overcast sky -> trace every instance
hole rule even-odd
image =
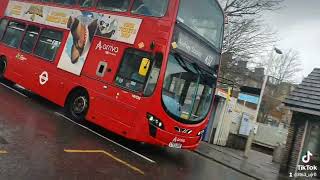
[[[320,68],[320,0],[285,0],[283,9],[270,13],[266,16],[266,21],[274,30],[278,31],[278,37],[280,40],[277,44],[278,48],[283,50],[291,48],[299,52],[303,70],[302,73],[297,76],[299,78],[305,77],[316,67]]]

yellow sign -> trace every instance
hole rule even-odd
[[[228,88],[227,101],[230,101],[231,100],[232,88],[230,87]]]
[[[22,14],[22,8],[24,8],[20,5],[14,5],[11,10],[11,15],[18,15],[18,16]]]
[[[68,17],[66,13],[62,12],[58,12],[52,11],[54,12],[49,13],[46,19],[46,21],[53,23],[63,24],[67,24],[68,22],[69,17]]]
[[[124,23],[122,27],[120,27],[121,35],[121,37],[126,38],[130,38],[130,36],[136,33],[135,24],[133,23]]]

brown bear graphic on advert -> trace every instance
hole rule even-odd
[[[85,52],[89,50],[95,32],[98,24],[98,20],[96,19],[87,24],[80,20],[84,17],[79,17],[73,18],[75,17],[70,17],[68,21],[67,28],[69,28],[71,32],[73,40],[73,44],[71,50],[71,61],[73,64],[77,63],[79,59],[82,55]]]

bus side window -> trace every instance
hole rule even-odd
[[[130,1],[128,0],[99,0],[97,6],[98,9],[113,11],[118,12],[126,12],[128,10],[130,3]]]
[[[136,92],[143,92],[146,81],[149,73],[147,73],[147,76],[143,76],[139,74],[139,71],[141,63],[144,57],[145,58],[149,58],[150,54],[149,53],[134,49],[127,49],[125,52],[123,59],[121,63],[120,68],[117,74],[115,82],[117,85]]]
[[[53,0],[54,4],[55,3],[66,5],[76,5],[76,0]]]
[[[0,26],[0,39],[2,39],[2,37],[6,29],[8,22],[8,20],[6,19],[1,19]]]
[[[41,31],[39,39],[37,44],[35,48],[34,54],[45,59],[49,61],[53,61],[55,58],[58,51],[60,47],[61,42],[63,37],[63,33],[62,32],[53,30],[46,29]]]
[[[25,36],[22,42],[21,47],[20,47],[22,51],[29,53],[31,53],[36,42],[39,35],[40,29],[39,27],[33,26],[28,26]]]
[[[144,91],[144,95],[146,96],[150,96],[152,95],[154,91],[159,77],[161,66],[162,66],[163,56],[161,53],[157,53],[155,57],[155,61],[153,66],[151,70],[150,76],[148,80]]]
[[[152,0],[134,0],[134,2],[132,8],[131,13],[136,14],[148,16],[163,17],[166,13],[169,1],[167,0],[156,1]]]
[[[25,29],[26,25],[22,23],[11,21],[8,26],[6,31],[3,37],[2,41],[9,46],[16,48],[18,48],[23,37],[23,36]]]
[[[94,0],[79,0],[80,7],[89,8],[89,7],[93,7],[94,5]]]
[[[52,0],[39,0],[42,2],[52,2]]]

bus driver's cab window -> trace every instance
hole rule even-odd
[[[116,84],[127,89],[137,92],[143,92],[145,84],[147,80],[148,75],[144,76],[140,75],[139,72],[140,67],[143,60],[143,58],[149,58],[149,53],[144,52],[135,50],[133,49],[127,49],[126,51],[118,73],[115,82]],[[153,64],[152,63],[151,60],[149,63]]]

